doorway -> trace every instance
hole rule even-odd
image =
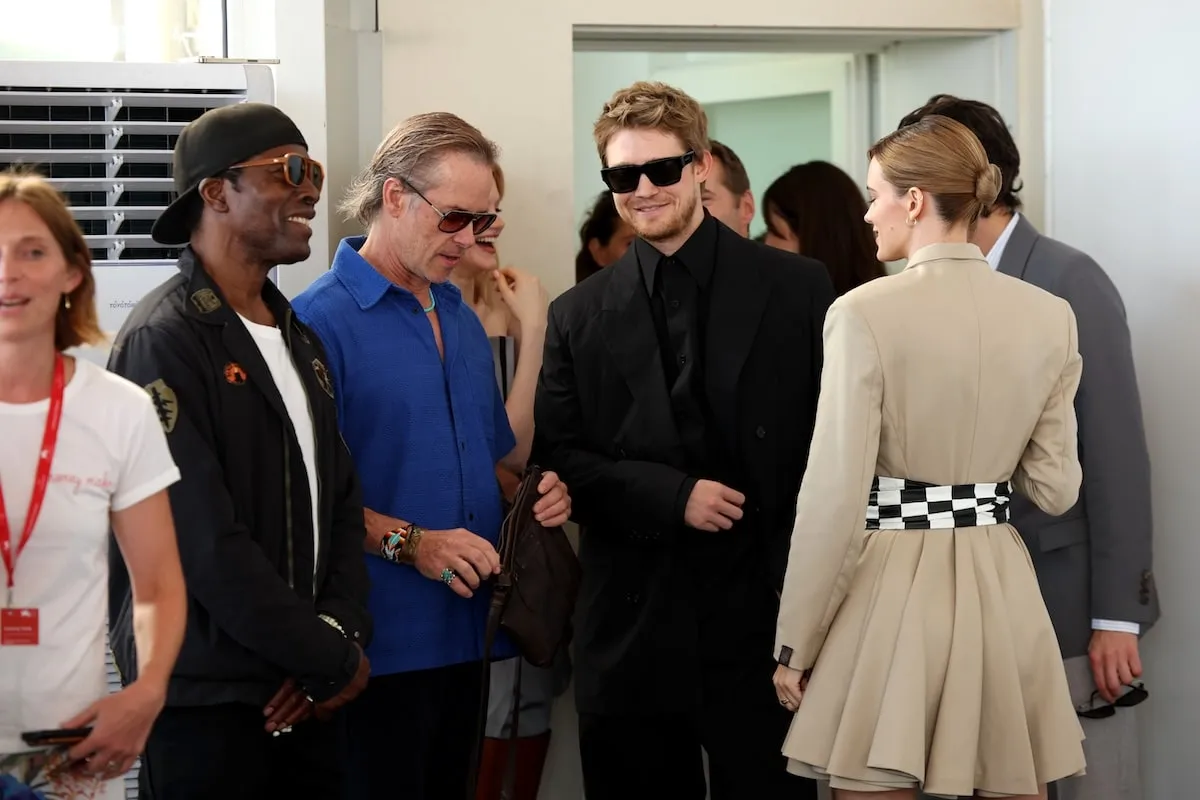
[[[861,186],[866,183],[866,151],[871,143],[894,128],[903,115],[925,103],[933,94],[948,93],[985,101],[1018,125],[1016,37],[1012,31],[958,33],[924,31],[872,32],[610,28],[576,26],[574,41],[573,110],[574,133],[574,219],[577,227],[603,187],[590,129],[604,102],[615,90],[636,80],[660,80],[685,90],[704,106],[709,118],[710,136],[731,147],[745,163],[760,214],[751,225],[751,236],[763,232],[761,193],[790,166],[816,159],[829,161],[847,172]]]

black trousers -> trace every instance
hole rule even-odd
[[[139,777],[140,800],[262,800],[266,798],[344,798],[344,720],[339,716],[327,723],[311,719],[295,726],[291,732],[275,737],[264,730],[265,719],[260,708],[243,704],[229,704],[212,706],[165,708],[156,721],[144,750]]]
[[[371,677],[367,689],[348,708],[348,738],[351,755],[351,797],[355,800],[465,800],[470,764],[477,741],[479,704],[481,699],[482,663],[476,662],[426,670]]]
[[[816,782],[789,775],[781,749],[792,715],[779,705],[770,680],[776,666],[768,659],[750,663],[713,665],[703,668],[703,706],[695,713],[639,716],[580,714],[580,748],[586,800],[706,800],[706,787],[701,750],[709,756],[710,800],[817,800]]]

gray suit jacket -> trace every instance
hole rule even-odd
[[[1086,654],[1094,618],[1140,623],[1142,634],[1159,618],[1159,603],[1152,570],[1152,525],[1149,457],[1125,311],[1120,295],[1102,268],[1090,256],[1041,234],[1022,215],[1002,253],[999,270],[1033,284],[1067,300],[1075,312],[1084,371],[1076,401],[1083,480],[1079,503],[1062,517],[1049,517],[1023,497],[1014,497],[1011,520],[1024,539],[1033,559],[1042,591],[1065,659]]]

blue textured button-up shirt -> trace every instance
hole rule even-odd
[[[362,481],[364,506],[379,513],[409,521],[429,530],[465,528],[496,544],[502,522],[502,504],[494,465],[516,446],[495,376],[491,346],[478,318],[453,284],[433,285],[445,356],[440,358],[431,325],[414,295],[388,281],[358,254],[365,237],[342,240],[331,268],[292,302],[297,315],[319,334],[328,352],[340,425]],[[412,566],[394,564],[368,553],[367,564],[371,582],[369,609],[374,621],[374,638],[367,650],[374,674],[388,674],[439,667],[481,659],[490,592],[483,590],[464,600],[441,583],[421,576]],[[514,654],[508,642],[497,644],[497,658]]]

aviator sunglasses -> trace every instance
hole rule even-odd
[[[683,168],[694,161],[695,151],[689,151],[681,155],[653,160],[639,165],[622,165],[601,169],[601,177],[612,193],[621,194],[630,193],[637,189],[641,176],[645,175],[655,186],[664,187],[676,184],[681,180]]]
[[[287,155],[271,158],[256,159],[231,166],[229,170],[253,167],[283,165],[283,177],[290,186],[299,187],[303,184],[306,177],[310,179],[313,185],[319,192],[322,188],[324,177],[324,168],[318,161],[299,154],[287,154]]]
[[[480,235],[492,226],[498,217],[498,213],[480,212],[471,212],[463,210],[454,210],[443,212],[410,183],[402,179],[403,183],[427,204],[440,218],[438,230],[444,233],[451,234],[458,233],[470,225],[475,235]]]

